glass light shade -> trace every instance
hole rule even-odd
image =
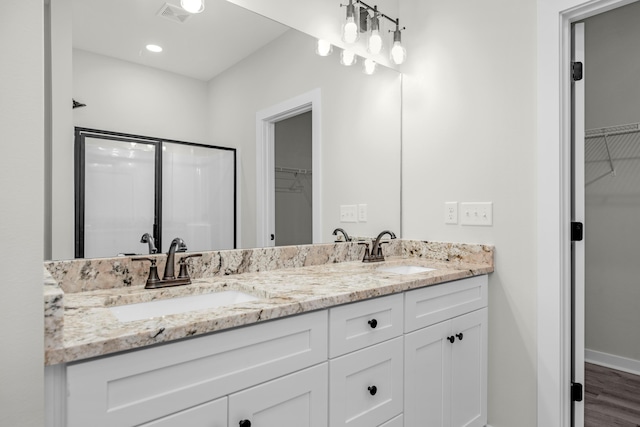
[[[392,48],[390,52],[390,56],[393,63],[397,65],[399,65],[403,63],[406,59],[406,50],[399,41],[395,41]]]
[[[358,38],[358,28],[353,16],[347,18],[347,22],[345,24],[343,28],[343,40],[347,43],[355,43]]]
[[[370,37],[369,35],[368,44],[368,51],[373,54],[379,54],[382,50],[383,42],[378,30],[372,30]]]
[[[190,13],[200,13],[204,10],[205,6],[204,4],[204,0],[181,0],[180,3],[181,7],[186,11]]]
[[[357,60],[357,58],[354,52],[350,50],[343,50],[341,53],[341,58],[340,62],[341,64],[346,66],[350,66],[355,64]]]
[[[332,44],[327,41],[322,39],[318,39],[317,44],[316,53],[320,56],[327,56],[331,54],[332,52]]]
[[[153,44],[148,44],[147,46],[146,44],[146,49],[151,52],[158,53],[162,52],[163,50],[163,48],[161,46]]]
[[[377,65],[375,61],[369,58],[367,58],[364,62],[364,68],[363,70],[365,74],[370,75],[374,74]]]

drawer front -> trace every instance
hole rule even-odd
[[[483,275],[457,281],[445,283],[411,291],[405,293],[405,332],[410,332],[487,306],[487,286],[488,281],[487,276]]]
[[[180,412],[151,422],[140,425],[139,427],[173,427],[178,426],[201,427],[227,427],[227,398],[225,397]]]
[[[329,335],[330,339],[329,346],[329,353],[331,358],[335,357],[400,336],[403,331],[403,317],[402,313],[403,303],[403,294],[398,294],[332,308],[329,312]]]
[[[400,415],[379,426],[377,427],[403,427],[403,415]]]
[[[228,394],[324,361],[327,357],[327,314],[325,310],[214,334],[155,347],[70,365],[67,369],[68,396],[67,403],[69,427],[103,426],[108,427],[138,425],[203,403]]]
[[[343,426],[354,427],[366,427],[377,426],[400,414],[403,408],[403,337],[388,341],[329,361],[329,400],[330,426],[335,427]]]
[[[327,399],[328,391],[328,369],[327,362],[314,367],[279,378],[239,392],[229,396],[229,427],[235,427],[240,425],[240,421],[245,420],[250,422],[252,426],[261,427],[327,427],[328,407]]]

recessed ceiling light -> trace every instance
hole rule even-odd
[[[152,44],[148,44],[147,46],[146,44],[146,49],[151,52],[158,53],[162,52],[163,50],[164,49],[160,46]]]

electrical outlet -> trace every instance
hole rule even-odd
[[[461,225],[487,226],[492,226],[493,222],[492,202],[481,202],[475,203],[463,202],[460,204],[461,216]]]
[[[357,205],[340,205],[340,222],[348,223],[352,223],[357,222]]]
[[[458,222],[458,203],[456,202],[445,202],[445,224],[457,224]]]
[[[367,220],[367,204],[359,204],[358,207],[358,222],[366,222]]]

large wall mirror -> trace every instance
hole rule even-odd
[[[225,0],[206,0],[205,12],[193,16],[180,11],[179,0],[51,0],[52,151],[51,156],[51,259],[74,258],[73,129],[77,127],[153,137],[236,149],[237,157],[236,244],[238,248],[286,244],[333,242],[332,230],[340,226],[354,236],[375,236],[385,228],[400,233],[401,74],[380,65],[373,76],[362,73],[361,62],[349,68],[340,65],[338,47],[328,58],[315,55],[317,39]],[[276,152],[259,152],[260,116],[312,93],[315,101],[298,107],[299,114],[280,114],[272,121]],[[280,231],[261,227],[258,220],[270,196],[283,207],[273,222]],[[261,194],[260,165],[271,164],[274,196]],[[341,222],[341,206],[359,206],[356,222]],[[145,50],[147,43],[163,46],[161,54]],[[71,98],[87,106],[71,109]],[[140,253],[146,252],[146,245],[138,243]],[[138,242],[141,236],[131,236],[132,242]],[[336,1],[336,17],[341,12]],[[275,233],[275,243],[269,239]]]

